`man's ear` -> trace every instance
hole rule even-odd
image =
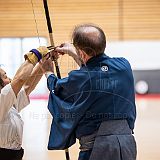
[[[79,49],[79,55],[83,63],[85,64],[86,60],[86,53],[82,50]]]
[[[84,60],[84,56],[85,58],[84,53],[83,51],[79,49],[79,52],[80,58]]]

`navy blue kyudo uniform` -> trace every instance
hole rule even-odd
[[[75,143],[76,139],[86,135],[90,135],[98,129],[102,121],[118,119],[126,119],[129,125],[129,127],[132,131],[134,128],[134,124],[136,116],[135,98],[134,87],[134,82],[131,68],[129,62],[124,58],[110,58],[104,54],[89,59],[86,65],[82,65],[79,70],[74,70],[69,73],[68,77],[62,79],[58,79],[53,73],[48,77],[47,82],[48,88],[50,92],[49,100],[48,104],[48,108],[53,117],[50,133],[49,141],[48,145],[48,149],[64,149],[69,147]]]

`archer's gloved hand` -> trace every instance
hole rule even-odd
[[[40,48],[34,49],[33,49],[28,53],[24,55],[25,61],[27,59],[34,65],[36,65],[37,61],[38,62],[43,58],[50,52],[47,47],[43,46],[38,47]]]

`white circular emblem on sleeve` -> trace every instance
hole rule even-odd
[[[108,70],[108,66],[103,66],[102,65],[101,70],[107,72]]]

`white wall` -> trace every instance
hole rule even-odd
[[[121,56],[124,57],[129,60],[133,69],[160,69],[160,41],[126,41],[124,42],[108,42],[106,48],[105,53],[108,55],[112,57],[117,57]]]

